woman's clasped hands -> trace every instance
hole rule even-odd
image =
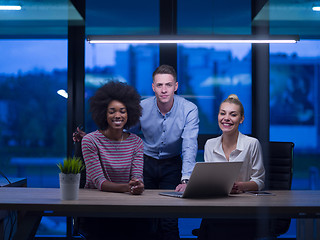
[[[139,195],[143,193],[144,189],[144,184],[141,180],[133,178],[133,179],[130,180],[129,185],[129,192],[134,195]]]

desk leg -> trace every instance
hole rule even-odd
[[[19,212],[18,214],[18,218],[17,229],[14,235],[13,240],[33,240],[35,235],[36,235],[37,230],[42,218],[42,214],[38,212],[34,213],[35,212]]]
[[[299,240],[320,240],[320,220],[318,219],[297,219],[297,234],[296,239]]]

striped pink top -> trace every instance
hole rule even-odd
[[[84,136],[82,140],[82,151],[86,167],[86,183],[85,188],[97,188],[101,191],[102,183],[106,180],[117,183],[128,183],[132,178],[143,179],[143,141],[137,135],[130,133],[129,137],[121,142],[110,140],[97,130]],[[105,177],[101,166],[101,162],[106,173]]]

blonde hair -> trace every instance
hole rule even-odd
[[[226,102],[228,103],[232,103],[238,105],[240,108],[240,114],[243,118],[244,114],[244,108],[241,102],[236,94],[230,94],[220,105],[221,108],[221,104]]]

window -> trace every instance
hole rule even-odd
[[[112,80],[124,82],[135,87],[142,97],[143,98],[153,95],[151,84],[152,84],[152,73],[159,64],[159,49],[158,45],[140,45],[118,44],[92,44],[86,43],[86,69],[85,84],[86,124],[86,131],[89,132],[96,130],[96,127],[91,118],[89,111],[88,100],[100,86]]]
[[[274,44],[270,46],[270,139],[273,141],[292,141],[295,145],[295,152],[293,188],[298,189],[320,189],[319,178],[319,170],[320,164],[318,160],[320,152],[319,97],[320,41],[312,40],[314,41],[301,41],[296,44],[290,44],[286,45],[278,44]]]
[[[217,119],[220,103],[231,94],[236,94],[243,104],[245,111],[245,119],[244,123],[239,130],[245,134],[251,134],[251,44],[226,44],[204,45],[185,45],[179,45],[178,52],[178,75],[179,87],[178,92],[197,105],[199,110],[200,124],[200,134],[219,134],[220,130],[218,126]]]
[[[66,90],[67,84],[67,40],[0,40],[0,143],[0,151],[1,155],[0,170],[8,177],[26,177],[29,187],[59,187],[57,162],[62,160],[66,155],[66,135],[67,99],[57,94],[60,89]],[[65,234],[65,223],[59,218],[44,218],[37,234],[48,234],[48,230],[54,234]]]

